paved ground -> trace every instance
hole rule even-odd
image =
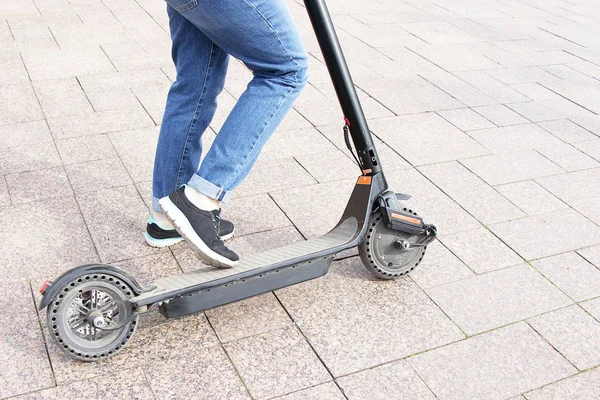
[[[593,0],[457,1],[333,0],[329,3],[392,187],[415,196],[408,204],[440,228],[440,240],[431,246],[423,264],[409,276],[394,282],[375,281],[350,252],[326,277],[181,320],[165,320],[158,315],[146,318],[127,350],[110,360],[89,365],[72,361],[45,338],[44,315],[35,311],[39,283],[70,267],[91,262],[113,263],[146,281],[199,266],[184,243],[163,251],[151,249],[143,241],[155,142],[168,87],[174,77],[163,0],[0,0],[0,267],[5,279],[0,284],[0,398],[388,399],[594,399],[600,391],[600,119],[600,6]],[[225,213],[239,226],[233,247],[246,254],[322,234],[337,220],[357,174],[342,144],[341,116],[301,1],[289,1],[312,57],[311,84],[267,147],[256,168]],[[234,62],[212,129],[216,132],[250,75]]]

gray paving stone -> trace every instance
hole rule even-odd
[[[521,323],[482,335],[410,358],[408,361],[437,397],[448,399],[505,399],[573,374],[576,370],[526,324]]]
[[[314,128],[308,128],[306,129],[284,130],[278,129],[269,140],[261,152],[261,157],[271,159],[289,158],[303,155],[327,153],[333,152],[336,150],[334,145],[322,134]],[[336,131],[342,137],[342,128],[339,124]]]
[[[67,78],[63,79],[38,81],[33,83],[34,88],[41,105],[45,117],[49,118],[88,113],[93,111],[92,107],[90,103],[78,82],[75,78]]]
[[[0,174],[16,173],[26,171],[35,170],[60,166],[61,164],[56,148],[52,142],[42,142],[38,143],[33,143],[26,145],[13,147],[4,149],[0,149]]]
[[[572,144],[577,148],[596,160],[600,160],[600,139],[594,139],[594,140],[579,142]]]
[[[580,200],[593,201],[595,198],[600,197],[600,187],[596,184],[600,178],[600,168],[597,168],[588,170],[575,172],[535,180],[542,186],[567,203],[572,204]]]
[[[86,162],[78,164],[71,164],[64,167],[74,190],[76,194],[98,191],[115,187],[120,187],[133,184],[126,170],[123,166],[121,160],[117,158],[106,159]]]
[[[460,129],[464,131],[489,128],[494,127],[494,124],[476,112],[469,108],[464,109],[459,109],[443,111],[438,112],[441,116]]]
[[[58,140],[56,142],[57,147],[62,160],[65,165],[104,159],[118,156],[107,135],[93,135],[95,136],[74,138],[70,139]]]
[[[467,106],[479,106],[493,104],[497,104],[496,100],[483,93],[463,80],[448,72],[447,72],[440,69],[432,71],[418,71],[418,74],[425,79]],[[448,112],[452,110],[447,110],[444,112]]]
[[[578,249],[578,253],[584,257],[587,260],[593,264],[597,267],[600,268],[600,245],[596,245],[598,246],[594,246],[579,250]]]
[[[17,84],[0,86],[0,124],[7,124],[32,121],[42,119],[43,115],[34,91],[29,82]]]
[[[597,136],[600,136],[600,119],[597,115],[593,115],[587,114],[589,115],[581,115],[573,116],[571,119],[574,123],[593,133]]]
[[[413,165],[423,165],[489,154],[489,151],[471,138],[436,114],[430,113],[375,120],[370,125],[371,130]],[[397,134],[403,132],[402,136]]]
[[[51,137],[47,124],[43,119],[39,121],[36,121],[21,123],[6,125],[0,125],[0,135],[3,139],[0,144],[0,148],[4,148],[20,146],[32,143],[52,142],[52,135]]]
[[[343,400],[347,398],[344,395],[340,390],[335,383],[331,382],[319,385],[306,389],[276,398],[276,399],[281,400]]]
[[[444,21],[434,21],[430,22],[418,22],[401,24],[402,28],[425,41],[432,44],[440,44],[463,43],[477,41],[477,38],[458,28]]]
[[[143,73],[136,71],[128,71],[110,72],[86,75],[77,77],[83,89],[86,93],[117,92],[130,90],[132,88],[146,86],[167,85],[171,83],[168,77],[158,68],[144,70]]]
[[[149,247],[145,242],[143,235],[148,214],[147,210],[134,187],[130,185],[117,188],[109,189],[78,195],[78,201],[98,252],[103,262],[109,262],[154,254],[160,250]]]
[[[446,235],[441,238],[442,242],[458,257],[477,274],[488,272],[522,263],[523,260],[490,232],[485,228],[461,232],[450,235]]]
[[[505,152],[525,149],[556,146],[564,143],[549,133],[534,124],[521,124],[521,125],[502,127],[470,132],[469,135],[492,151],[497,152]]]
[[[448,72],[475,70],[483,70],[501,68],[502,66],[496,62],[475,52],[468,47],[461,44],[442,44],[440,45],[416,47],[412,46],[411,49],[424,58],[439,66]]]
[[[492,186],[538,178],[547,176],[560,174],[566,172],[560,167],[547,159],[534,150],[521,150],[462,160],[461,163],[471,171]]]
[[[31,171],[6,175],[6,180],[12,201],[15,205],[57,197],[71,196],[73,192],[63,167]]]
[[[541,147],[537,149],[537,151],[565,170],[570,172],[575,171],[592,168],[600,166],[600,163],[587,155],[575,147],[569,144],[561,144],[559,145],[555,145],[548,147]]]
[[[428,245],[426,254],[423,260],[416,269],[410,272],[410,278],[423,289],[429,288],[464,279],[474,276],[474,273],[457,257],[452,253],[439,241]]]
[[[12,205],[11,204],[10,194],[9,194],[7,185],[6,180],[3,176],[0,180],[0,207],[4,207]]]
[[[241,339],[225,344],[225,348],[237,370],[254,398],[260,399],[269,398],[288,393],[328,381],[330,377],[325,368],[296,328],[292,327],[272,331],[247,338]]]
[[[21,280],[16,282],[4,282],[0,287],[0,305],[3,311],[0,316],[0,334],[3,338],[0,344],[0,361],[3,367],[0,373],[0,379],[2,383],[0,387],[0,397],[5,398],[54,385],[51,366],[48,360],[42,336],[39,330],[39,325],[29,285]]]
[[[108,398],[119,399],[134,398],[138,399],[143,398],[152,398],[153,396],[149,383],[142,368],[134,368],[83,381],[73,382],[17,397],[18,400],[59,400],[69,398],[82,398],[95,399]]]
[[[363,371],[337,379],[338,383],[349,400],[368,399],[378,400],[383,399],[434,399],[436,398],[422,380],[405,360],[399,361]]]
[[[482,180],[468,170],[458,162],[450,162],[420,167],[419,170],[423,173],[435,184],[458,203],[467,211],[484,224],[506,221],[524,216],[524,213]]]
[[[170,275],[181,274],[182,271],[172,253],[167,249],[163,249],[161,252],[148,256],[130,259],[115,263],[113,265],[125,271],[135,278],[141,284],[149,284],[156,280]]]
[[[109,134],[109,137],[120,158],[134,181],[135,182],[147,181],[152,179],[153,168],[159,129],[155,128],[147,128],[143,129],[137,129],[130,131],[117,132]],[[139,146],[140,142],[145,145]]]
[[[473,108],[473,110],[492,122],[499,127],[513,125],[528,123],[528,120],[502,104],[497,105],[491,105]]]
[[[0,228],[0,261],[4,267],[3,271],[9,278],[35,278],[36,285],[46,279],[50,278],[67,269],[80,265],[98,261],[94,248],[77,205],[72,197],[66,195],[61,197],[25,204],[11,209],[10,213],[4,213],[2,224]],[[33,244],[36,250],[32,251]]]
[[[554,120],[567,118],[571,114],[565,109],[559,111],[559,104],[562,105],[561,103],[557,103],[554,98],[553,100],[541,101],[526,102],[513,104],[509,104],[508,107],[529,120],[537,123]]]
[[[597,398],[597,395],[600,390],[600,369],[595,369],[572,377],[562,380],[539,389],[525,394],[527,400],[546,400],[575,398],[579,400],[593,400]]]
[[[216,399],[246,399],[250,398],[234,369],[220,346],[212,346],[190,354],[183,353],[175,357],[156,363],[146,373],[154,395],[160,398],[176,398],[180,397],[189,398],[197,397],[200,393],[207,398]],[[178,371],[175,375],[172,371]],[[201,375],[197,371],[202,371]]]
[[[532,260],[600,243],[600,228],[573,210],[566,210],[559,213],[550,213],[536,216],[532,216],[513,221],[493,225],[489,226],[493,232],[519,254],[527,260]],[[578,226],[577,232],[573,230],[571,226]],[[568,220],[570,224],[564,224]]]
[[[160,84],[161,85],[135,87],[131,89],[144,108],[149,114],[156,125],[160,125],[162,121],[166,103],[167,96],[170,85]]]
[[[343,116],[340,108],[337,102],[333,99],[329,98],[311,85],[307,85],[304,89],[302,95],[295,104],[294,107],[303,117],[307,119],[315,126],[325,125],[330,124],[336,121],[343,121]]]
[[[270,292],[262,295],[230,304],[206,311],[206,314],[212,326],[221,342],[225,343],[279,329],[294,325],[280,304],[273,294]]]
[[[580,256],[575,253],[565,253],[559,255],[535,261],[531,264],[565,293],[577,302],[587,300],[595,297],[600,296],[600,270]]]
[[[560,79],[555,76],[540,68],[536,67],[523,67],[521,68],[512,68],[492,70],[485,71],[487,74],[504,83],[509,85],[514,84],[519,84],[524,83],[554,81]]]
[[[496,185],[495,189],[526,213],[529,215],[543,214],[552,211],[568,208],[568,205],[564,203],[534,181],[529,180],[497,186]]]
[[[65,117],[51,118],[47,120],[51,131],[55,139],[64,139],[111,132],[130,130],[136,128],[154,127],[154,123],[141,105],[135,108],[114,110]]]
[[[579,304],[586,310],[586,311],[599,321],[600,321],[600,298],[595,298],[597,299],[587,301]]]
[[[558,351],[574,365],[580,370],[585,370],[600,365],[600,323],[584,311],[579,306],[573,306],[539,316],[528,320],[528,323]]]
[[[559,120],[541,122],[537,124],[564,141],[570,143],[589,140],[598,138],[594,134],[569,120],[563,119]]]
[[[486,74],[482,71],[466,71],[462,72],[455,72],[455,75],[476,88],[483,93],[501,103],[515,103],[529,101],[529,99],[508,86]]]
[[[131,90],[129,88],[125,89],[116,89],[103,91],[89,92],[86,95],[95,111],[106,111],[122,109],[134,108],[139,105],[139,101]]]
[[[352,160],[340,151],[336,151],[330,153],[312,154],[294,157],[317,182],[321,183],[330,181],[334,181],[353,178],[360,174],[360,167]]]
[[[123,41],[115,43],[105,43],[101,46],[104,51],[112,63],[118,71],[135,70],[139,70],[151,68],[156,68],[162,66],[162,61],[154,57],[143,49],[144,48],[134,41]]]
[[[468,335],[472,335],[515,322],[541,313],[559,308],[572,303],[568,298],[526,264],[512,267],[426,290],[428,294],[445,313]]]
[[[271,192],[282,189],[289,189],[313,184],[317,182],[293,159],[288,159],[272,160],[260,158],[248,176],[242,183],[233,193],[233,198]]]
[[[337,377],[371,367],[461,339],[463,335],[456,328],[412,281],[406,278],[386,282],[374,280],[357,257],[335,263],[325,277],[276,291],[280,300],[333,375]],[[388,344],[381,347],[381,339],[385,335]]]
[[[240,236],[290,226],[291,222],[267,194],[258,194],[233,200],[231,206],[226,205],[223,209],[222,217],[235,223],[235,235]]]
[[[51,49],[39,51],[29,51],[22,54],[25,64],[30,76],[33,81],[64,78],[88,74],[109,72],[115,70],[113,66],[100,47],[69,49]]]

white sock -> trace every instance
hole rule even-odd
[[[164,213],[156,212],[157,211],[152,211],[152,216],[154,220],[160,228],[166,230],[170,230],[175,229],[169,220]]]
[[[207,211],[217,210],[220,206],[220,202],[205,195],[200,193],[193,188],[186,184],[184,191],[185,191],[185,196],[197,207],[202,210]]]

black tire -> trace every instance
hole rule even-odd
[[[94,273],[82,275],[65,284],[47,307],[47,325],[50,338],[64,351],[73,358],[84,361],[94,361],[107,358],[119,352],[124,347],[134,334],[138,323],[138,316],[131,317],[133,311],[127,299],[136,296],[131,287],[118,278],[106,273]],[[102,321],[108,321],[107,328],[119,328],[110,331],[97,329],[89,321],[89,316],[91,312],[98,312],[102,317]]]
[[[416,241],[416,236],[393,230],[387,227],[379,210],[371,215],[368,232],[362,243],[358,246],[359,254],[361,260],[365,266],[373,275],[379,279],[392,280],[407,274],[418,266],[422,260],[426,251],[426,247],[415,247],[408,250],[403,250],[393,245],[393,242],[399,237],[412,242]],[[410,212],[416,215],[412,210],[404,210]]]

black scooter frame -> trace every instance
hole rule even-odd
[[[333,230],[324,236],[252,256],[242,259],[241,266],[230,270],[201,270],[161,279],[146,287],[142,287],[124,272],[113,267],[98,265],[77,267],[64,273],[47,286],[43,293],[40,309],[45,307],[73,277],[90,271],[117,274],[128,281],[136,296],[129,300],[133,309],[140,312],[155,304],[159,304],[161,312],[168,317],[177,317],[207,309],[321,276],[326,274],[335,254],[360,244],[365,237],[371,213],[379,198],[388,188],[375,146],[328,11],[324,0],[305,0],[305,5],[320,46],[361,164],[362,174],[359,178],[340,221]]]

